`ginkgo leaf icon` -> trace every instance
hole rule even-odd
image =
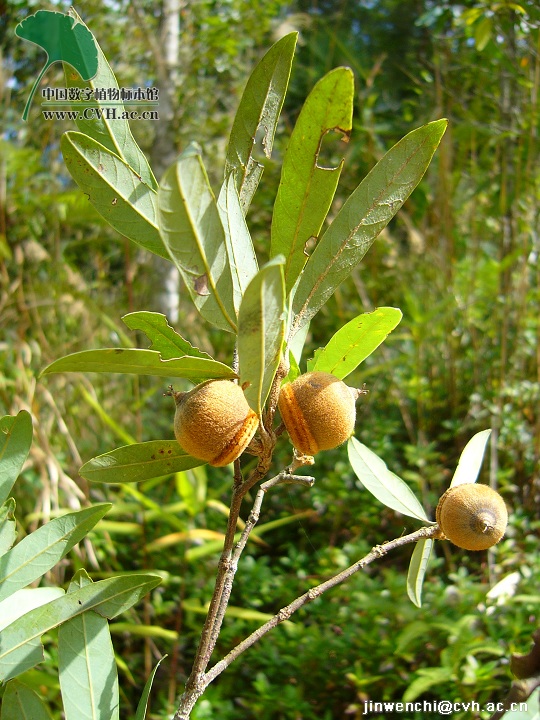
[[[61,61],[69,64],[78,72],[83,80],[89,80],[96,75],[98,68],[98,52],[94,37],[86,26],[76,21],[76,19],[62,13],[45,10],[40,10],[20,22],[15,29],[16,35],[41,47],[47,54],[47,61],[34,84],[24,110],[23,120],[26,120],[33,97],[40,82],[46,71],[53,63]]]

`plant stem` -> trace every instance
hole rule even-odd
[[[271,630],[286,620],[290,618],[292,614],[324,593],[342,583],[374,561],[386,555],[389,551],[422,539],[439,537],[440,533],[438,525],[431,525],[420,529],[405,536],[400,537],[381,545],[376,546],[365,556],[346,569],[308,591],[280,610],[276,615],[246,638],[234,648],[220,661],[207,672],[201,671],[186,690],[173,720],[189,720],[190,714],[197,700],[203,693],[207,686],[238,658],[244,652]],[[242,542],[244,546],[248,536],[255,525],[265,492],[274,485],[285,481],[282,473],[260,487],[251,513],[242,536],[237,545],[237,550],[242,551],[239,547]]]
[[[224,594],[227,578],[231,577],[230,573],[235,535],[243,498],[249,491],[268,471],[270,464],[275,438],[269,442],[265,442],[266,450],[259,460],[258,464],[245,481],[242,477],[237,460],[235,471],[235,480],[223,549],[219,561],[214,589],[191,673],[187,681],[185,690],[178,710],[173,720],[182,720],[190,715],[181,714],[186,707],[192,707],[206,686],[201,686],[205,671],[218,638],[221,625],[232,587]],[[263,440],[270,440],[265,432]]]
[[[340,584],[375,560],[379,559],[395,548],[423,539],[436,537],[439,533],[438,525],[424,527],[408,535],[397,538],[382,545],[376,546],[364,557],[333,577],[309,590],[282,609],[270,620],[255,631],[232,650],[206,674],[205,681],[208,685],[231,664],[235,659],[272,629],[290,618],[292,614],[324,593]]]
[[[258,521],[261,507],[266,492],[279,484],[303,484],[311,487],[315,481],[313,477],[292,475],[286,471],[283,472],[261,485],[257,493],[254,504],[240,538],[234,547],[224,581],[224,585],[219,608],[214,624],[212,634],[213,646],[216,644],[229,600],[240,557],[246,545],[250,534]]]
[[[237,523],[239,516],[241,503],[244,496],[239,491],[240,486],[235,485],[231,504],[223,550],[219,562],[214,590],[202,633],[192,672],[193,677],[204,671],[208,663],[213,648],[212,641],[214,622],[220,606],[225,577],[229,566]]]

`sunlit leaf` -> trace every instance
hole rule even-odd
[[[302,357],[302,354],[309,330],[310,325],[311,324],[307,323],[298,331],[290,341],[288,346],[289,348],[289,352],[293,355],[297,365],[299,365]]]
[[[200,147],[193,142],[166,172],[158,190],[158,222],[162,240],[181,275],[195,305],[203,317],[212,324],[223,330],[236,332],[236,314],[234,309],[232,276],[226,249],[225,234],[217,206],[202,159]]]
[[[493,22],[491,17],[485,16],[476,24],[474,36],[476,47],[479,52],[483,51],[491,39],[493,30]]]
[[[402,317],[402,313],[399,309],[390,307],[381,307],[372,312],[359,315],[338,330],[323,349],[318,352],[313,362],[308,364],[308,370],[328,372],[342,379],[352,372],[385,340],[388,335],[399,323]]]
[[[279,363],[285,328],[285,293],[283,273],[283,258],[278,256],[264,266],[253,279],[247,289],[240,308],[239,319],[238,353],[241,385],[249,383],[244,391],[249,404],[260,416]]]
[[[209,540],[214,541],[216,540],[222,544],[225,537],[223,533],[205,528],[194,528],[181,532],[169,533],[147,544],[146,549],[147,552],[155,552],[171,546],[176,546],[181,543],[185,543],[191,541]]]
[[[110,503],[103,503],[55,518],[22,539],[17,545],[0,557],[0,600],[2,600],[40,577],[57,564],[71,549],[75,544],[82,540],[111,507]]]
[[[473,483],[477,480],[483,460],[487,443],[491,434],[491,428],[475,434],[469,441],[462,452],[450,485],[452,487],[465,483]]]
[[[217,203],[225,233],[225,241],[230,264],[233,286],[233,296],[235,311],[238,312],[244,294],[249,283],[258,271],[258,264],[251,237],[240,202],[233,174],[224,181]]]
[[[40,10],[21,21],[15,28],[15,34],[41,47],[47,53],[47,60],[33,86],[23,114],[23,120],[27,119],[31,102],[35,92],[48,68],[55,62],[62,61],[74,67],[84,80],[88,80],[96,74],[98,67],[96,44],[93,35],[84,24],[76,22],[75,18],[61,13],[44,10]]]
[[[36,588],[26,588],[18,590],[7,598],[0,602],[0,632],[7,626],[26,613],[49,602],[64,595],[64,589],[57,587],[40,587]]]
[[[273,618],[272,614],[260,612],[256,610],[229,605],[225,614],[229,617],[233,617],[262,624]],[[186,600],[182,602],[182,606],[185,611],[201,615],[206,615],[208,611],[208,606],[202,605],[190,600]],[[284,626],[294,627],[294,623],[289,620],[285,620]]]
[[[345,202],[311,254],[300,277],[293,301],[293,310],[296,317],[292,327],[292,334],[313,317],[364,256],[378,235],[394,216],[422,178],[442,137],[447,124],[447,120],[439,120],[412,131],[388,151]]]
[[[178,494],[185,504],[187,512],[193,517],[202,510],[207,498],[207,473],[204,465],[199,467],[176,473],[175,478],[175,483]]]
[[[162,360],[159,352],[142,349],[110,348],[98,350],[88,350],[68,355],[53,362],[42,371],[42,375],[60,372],[103,372],[130,374],[149,375],[161,377],[181,377],[191,380],[235,377],[235,373],[228,367],[216,361],[203,358],[186,356],[181,358],[170,360]]]
[[[309,240],[317,238],[332,202],[343,166],[343,159],[334,168],[322,167],[319,155],[324,138],[328,132],[337,131],[347,138],[351,130],[354,92],[354,80],[352,71],[348,68],[337,68],[318,81],[306,100],[294,128],[284,156],[280,183],[273,210],[271,233],[271,258],[281,253],[285,258],[285,272],[286,293],[290,292],[307,260],[306,244]]]
[[[285,378],[283,379],[282,384],[294,382],[294,380],[302,374],[294,354],[291,350],[289,353],[289,370]]]
[[[228,605],[226,612],[226,616],[230,618],[236,618],[261,624],[265,623],[272,619],[274,615],[270,613],[265,613],[251,608],[247,608],[230,605]],[[291,621],[286,621],[290,626],[295,624]]]
[[[407,579],[407,592],[411,602],[419,608],[422,604],[422,588],[425,575],[428,565],[433,543],[432,539],[427,538],[417,541],[410,562]]]
[[[33,435],[32,420],[30,415],[26,410],[22,410],[15,416],[6,415],[0,418],[0,504],[4,503],[8,497],[15,482],[21,471],[30,450]]]
[[[183,451],[176,441],[159,440],[134,444],[118,448],[96,457],[84,464],[79,471],[80,475],[86,479],[94,482],[109,483],[115,483],[138,482],[149,479],[168,475],[204,464],[204,461],[194,458]]]
[[[152,187],[143,182],[138,174],[123,160],[97,141],[86,135],[75,131],[70,131],[63,134],[61,141],[61,148],[65,165],[73,178],[100,215],[115,229],[145,249],[166,259],[170,258],[159,233],[157,218],[157,193]]]
[[[348,441],[348,450],[349,460],[354,471],[364,487],[386,506],[403,514],[420,520],[430,522],[421,504],[407,484],[400,478],[389,470],[382,459],[353,437]]]
[[[262,132],[262,150],[268,159],[271,155],[273,141],[279,117],[287,89],[298,34],[294,32],[283,37],[271,47],[254,69],[246,85],[234,120],[226,153],[225,172],[225,180],[233,173],[241,204],[245,215],[257,187],[264,167],[252,157],[260,132]]]
[[[161,639],[171,642],[179,639],[179,633],[157,625],[144,625],[132,622],[115,622],[109,626],[111,634],[116,634],[121,635],[127,633],[137,637]]]
[[[43,660],[43,649],[40,639],[42,635],[68,620],[89,610],[94,610],[110,620],[130,608],[149,591],[160,583],[161,576],[140,573],[105,579],[71,592],[25,614],[3,629],[0,638],[0,680],[5,681],[20,674]]]
[[[122,317],[123,322],[131,329],[143,331],[151,342],[150,349],[159,352],[163,360],[165,360],[187,356],[204,358],[208,360],[212,360],[211,356],[195,347],[175,331],[169,324],[165,315],[156,312],[140,311],[127,314]]]
[[[100,529],[103,533],[108,533],[112,535],[121,535],[133,537],[140,534],[143,530],[143,526],[135,522],[101,520]]]
[[[96,720],[101,717],[115,720],[119,719],[119,690],[116,663],[109,628],[108,620],[96,612],[89,610],[70,619],[60,626],[58,632],[58,662],[60,686],[65,720]],[[75,576],[68,587],[68,594],[93,583],[85,571],[81,570]]]
[[[94,37],[97,54],[97,71],[93,77],[88,80],[83,79],[68,66],[64,66],[64,70],[67,88],[78,88],[81,92],[82,103],[72,102],[72,109],[79,109],[75,122],[80,131],[100,143],[118,156],[134,171],[141,181],[156,191],[157,183],[146,157],[134,139],[127,120],[121,117],[125,107],[121,100],[114,103],[114,113],[109,109],[112,107],[110,98],[121,94],[116,78],[99,45]],[[91,92],[91,100],[96,109],[91,114],[82,112],[89,102],[85,100],[88,88]],[[72,6],[68,13],[85,27],[83,22]],[[107,100],[103,101],[100,95],[106,90]]]

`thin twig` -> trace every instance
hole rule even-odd
[[[208,663],[211,654],[213,650],[212,641],[214,622],[219,609],[225,579],[230,562],[236,529],[243,497],[239,485],[235,485],[228,520],[223,549],[218,566],[214,591],[211,600],[195,660],[192,674],[197,674],[204,671]]]
[[[236,476],[223,551],[220,558],[214,591],[203,629],[192,671],[189,677],[177,711],[172,720],[188,720],[191,710],[207,685],[205,671],[218,638],[230,596],[239,558],[257,521],[264,496],[268,490],[278,484],[306,484],[311,486],[314,482],[314,478],[292,475],[287,469],[262,485],[259,489],[252,510],[234,550],[234,560],[233,555],[234,538],[242,500],[245,495],[267,472],[271,456],[271,451],[267,458],[261,458],[258,465],[242,484]]]
[[[250,534],[258,521],[263,500],[267,491],[279,484],[302,484],[311,487],[315,481],[313,477],[292,475],[286,470],[262,484],[257,493],[254,504],[244,528],[238,541],[234,547],[226,574],[218,612],[216,616],[212,632],[214,644],[216,644],[229,601],[240,557],[247,543]]]
[[[191,712],[196,702],[211,682],[215,679],[244,652],[271,630],[288,619],[298,610],[331,589],[348,579],[357,572],[394,549],[423,539],[440,537],[440,531],[438,525],[432,525],[374,547],[368,554],[348,568],[308,591],[283,608],[270,620],[260,627],[234,648],[220,661],[207,672],[199,675],[196,687],[193,691],[184,695],[179,708],[172,720],[189,720]],[[265,490],[261,486],[260,497],[264,497]]]
[[[292,614],[324,593],[348,579],[354,574],[372,562],[384,556],[390,551],[396,548],[422,539],[436,537],[439,532],[438,525],[424,527],[408,535],[396,539],[375,547],[364,557],[346,569],[328,580],[309,590],[277,613],[274,617],[255,631],[232,650],[207,673],[204,680],[205,687],[209,684],[246,650],[276,626],[289,619]]]
[[[272,453],[276,442],[274,435],[261,429],[261,436],[264,451],[257,465],[247,478],[243,480],[238,460],[235,464],[235,479],[223,549],[219,561],[214,589],[191,673],[187,681],[178,711],[174,718],[178,720],[190,716],[181,714],[183,708],[199,697],[201,684],[207,666],[215,646],[221,625],[218,619],[221,612],[223,592],[231,564],[233,546],[242,500],[252,487],[266,475],[270,466]]]

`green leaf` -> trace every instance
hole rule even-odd
[[[159,353],[151,350],[139,349],[110,348],[98,350],[88,350],[68,355],[53,362],[42,371],[41,375],[60,372],[106,372],[128,374],[149,375],[161,377],[181,377],[191,380],[235,377],[235,373],[227,366],[214,360],[187,356],[171,360],[162,360]]]
[[[149,479],[168,475],[188,469],[203,465],[204,461],[198,460],[185,453],[176,441],[159,440],[140,443],[121,447],[96,457],[84,464],[79,471],[80,475],[86,479],[94,482],[113,483],[138,482]]]
[[[403,695],[402,701],[405,703],[414,701],[433,687],[440,687],[448,683],[454,684],[455,680],[453,667],[448,667],[440,667],[421,669],[417,671],[417,676],[410,684]]]
[[[227,617],[232,617],[260,624],[267,622],[274,616],[269,613],[264,613],[259,610],[253,610],[249,608],[237,607],[233,605],[228,605],[226,613]],[[182,607],[188,612],[195,613],[199,615],[206,615],[208,611],[208,607],[192,600],[183,600]],[[285,620],[284,625],[290,627],[294,627],[293,620]]]
[[[73,73],[68,67],[64,66],[66,87],[79,89],[82,93],[82,103],[72,102],[72,108],[80,110],[75,121],[80,131],[100,143],[113,153],[117,155],[140,177],[141,181],[153,189],[157,191],[157,183],[146,157],[133,138],[128,121],[121,117],[125,105],[120,100],[113,105],[117,116],[110,117],[111,113],[106,110],[111,107],[111,101],[107,97],[107,105],[95,97],[94,91],[111,90],[113,96],[116,91],[120,92],[116,78],[99,45],[94,37],[95,44],[97,51],[97,71],[93,77],[83,82],[77,73]],[[99,114],[95,112],[92,118],[87,118],[83,115],[85,91],[88,87],[92,92],[91,104],[103,112]],[[77,20],[82,26],[86,27],[74,9],[70,7],[69,14]]]
[[[290,353],[294,358],[297,367],[299,366],[310,325],[308,322],[300,329],[290,341],[288,345]]]
[[[162,639],[168,642],[173,642],[177,641],[179,637],[179,633],[173,630],[169,630],[163,627],[155,625],[144,625],[132,622],[114,622],[110,627],[111,634],[123,634],[128,633],[135,637],[151,638],[160,640]]]
[[[28,612],[49,602],[64,595],[64,589],[57,587],[39,587],[37,588],[27,588],[19,590],[0,602],[0,632],[14,621]]]
[[[166,534],[151,542],[146,545],[145,550],[150,553],[162,550],[172,546],[177,547],[180,543],[191,542],[199,543],[206,540],[217,541],[222,544],[225,538],[225,534],[204,528],[194,528]],[[254,534],[250,535],[251,540],[255,539]]]
[[[421,607],[422,587],[430,556],[434,540],[427,538],[418,541],[415,546],[409,567],[407,579],[407,592],[411,602],[418,607]]]
[[[193,517],[203,510],[206,504],[207,496],[207,474],[205,466],[199,466],[188,471],[178,472],[175,476],[175,484],[178,495],[185,504],[186,511]]]
[[[0,557],[13,546],[17,536],[16,522],[14,514],[16,505],[14,498],[9,498],[0,508]]]
[[[492,36],[493,27],[491,18],[486,16],[476,25],[474,36],[476,47],[479,52],[483,51],[489,42]]]
[[[225,171],[225,180],[233,174],[244,214],[246,213],[256,189],[263,171],[263,166],[254,159],[253,154],[259,131],[263,132],[262,149],[268,159],[271,155],[273,141],[288,85],[298,34],[294,32],[282,38],[271,47],[254,69],[245,87],[233,124],[226,152]]]
[[[378,235],[394,216],[423,176],[440,141],[447,125],[447,120],[439,120],[412,131],[387,152],[346,201],[308,259],[295,292],[293,303],[295,318],[291,331],[291,336],[315,315],[337,288],[364,256]]]
[[[98,212],[113,228],[145,249],[168,260],[170,257],[162,241],[157,224],[157,193],[153,188],[143,182],[137,173],[123,160],[100,143],[88,136],[74,131],[65,132],[61,139],[61,148],[65,165],[73,178]]]
[[[3,416],[0,420],[0,504],[5,502],[9,495],[14,484],[22,469],[31,447],[33,432],[31,415],[23,409],[15,416]]]
[[[243,296],[249,283],[258,271],[258,264],[251,237],[240,202],[233,174],[223,184],[217,203],[225,234],[225,241],[230,264],[233,287],[233,299],[235,311],[238,312]]]
[[[250,406],[260,417],[280,360],[285,328],[285,292],[283,270],[284,257],[278,256],[264,266],[251,281],[244,296],[239,313],[238,353],[240,373],[240,384],[250,383],[244,392]]]
[[[462,452],[456,469],[451,482],[450,487],[466,483],[475,483],[478,477],[483,459],[487,443],[491,434],[491,428],[475,434],[469,441]]]
[[[308,370],[328,372],[342,379],[352,372],[385,340],[388,335],[401,321],[402,313],[399,309],[390,307],[381,307],[370,313],[365,313],[358,316],[339,329],[321,351],[317,353],[315,360],[312,364],[308,364]]]
[[[43,575],[61,560],[71,549],[74,545],[84,538],[87,534],[112,506],[110,503],[104,503],[56,518],[24,538],[13,548],[0,557],[0,601],[6,598]]]
[[[29,687],[17,680],[12,680],[7,684],[2,699],[2,708],[0,716],[0,720],[51,720],[52,717],[48,709],[36,692]]]
[[[181,274],[195,306],[206,320],[221,329],[236,332],[236,318],[233,299],[233,285],[225,241],[225,234],[215,199],[202,160],[200,147],[193,142],[166,172],[158,192],[158,220],[161,236],[170,255]]]
[[[87,611],[63,623],[58,630],[58,655],[59,677],[65,720],[98,720],[102,718],[119,720],[119,688],[115,657],[107,619],[92,611]],[[93,583],[86,572],[82,569],[69,584],[68,594]]]
[[[283,379],[282,384],[294,382],[294,380],[302,374],[294,354],[291,350],[289,353],[289,370],[286,377]],[[298,337],[298,333],[294,338]]]
[[[145,685],[139,702],[136,711],[134,720],[145,720],[149,696],[150,694],[153,681],[158,668],[161,663],[168,655],[164,655],[157,663],[153,669]]]
[[[193,346],[170,326],[165,315],[156,312],[140,311],[127,314],[122,317],[123,322],[132,330],[139,330],[145,333],[151,342],[150,349],[159,352],[163,360],[174,359],[186,356],[197,357],[212,360],[210,355]]]
[[[96,74],[98,67],[96,44],[93,35],[84,24],[76,22],[75,18],[56,12],[41,10],[26,18],[15,27],[15,32],[18,36],[31,42],[42,48],[47,53],[47,61],[34,84],[24,110],[23,121],[27,119],[31,102],[35,92],[48,68],[57,61],[62,61],[74,67],[84,80],[88,80]]]
[[[281,254],[285,256],[285,279],[287,295],[294,285],[307,260],[306,244],[310,239],[317,238],[332,203],[344,162],[343,158],[337,167],[327,168],[320,165],[319,154],[325,135],[332,131],[341,132],[347,140],[351,130],[354,92],[354,77],[350,68],[337,68],[319,80],[309,95],[301,111],[291,136],[283,161],[280,184],[274,206],[271,230],[271,257]]]
[[[400,478],[389,470],[382,459],[353,437],[348,441],[348,455],[352,468],[364,487],[386,506],[403,514],[423,521],[430,522],[421,504],[407,484]]]
[[[266,623],[275,616],[271,613],[265,613],[254,609],[228,605],[226,612],[226,616],[229,618],[236,618],[250,622],[254,622],[260,624]],[[290,626],[294,626],[294,622],[289,620],[284,622]]]
[[[18,619],[2,630],[0,641],[0,680],[4,681],[20,674],[43,660],[43,648],[40,641],[41,636],[64,622],[89,610],[94,610],[110,620],[131,607],[149,591],[160,583],[161,577],[143,573],[105,579],[79,589],[33,610]]]

